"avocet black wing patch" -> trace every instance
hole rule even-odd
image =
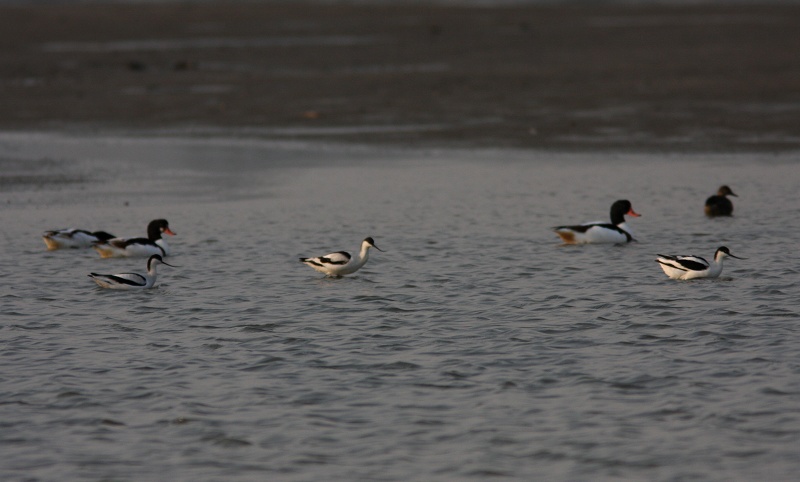
[[[125,273],[114,275],[115,274],[106,275],[94,273],[91,273],[91,275],[96,277],[105,278],[109,280],[117,283],[122,284],[133,286],[145,286],[147,281],[142,275],[135,273]]]
[[[332,253],[319,258],[319,261],[323,263],[335,265],[342,265],[346,264],[350,261],[351,257],[349,253],[342,251],[338,252]]]
[[[708,269],[709,263],[704,258],[697,256],[681,256],[659,255],[658,256],[670,261],[672,263],[666,263],[659,261],[663,264],[670,266],[676,269],[687,271],[702,271]]]

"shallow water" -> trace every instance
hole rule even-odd
[[[800,154],[581,154],[496,150],[413,150],[224,138],[126,137],[3,133],[0,138],[3,215],[0,292],[2,355],[0,477],[4,480],[580,480],[793,480],[800,466],[797,457],[800,428],[798,268],[792,253],[798,233],[796,183]],[[114,292],[96,288],[86,273],[143,270],[144,260],[99,259],[92,250],[47,252],[39,236],[43,230],[75,226],[130,236],[143,234],[148,220],[164,216],[178,235],[170,240],[175,268],[160,266],[158,288],[145,292]],[[639,242],[623,246],[561,246],[548,226],[607,218],[611,202],[626,197],[643,216],[630,221]],[[669,281],[654,262],[656,253],[711,255],[720,244],[748,260],[728,259],[719,280]],[[368,235],[386,252],[373,251],[366,267],[347,279],[327,279],[297,262],[297,257],[355,248]],[[734,218],[705,219],[701,204],[723,182],[736,191]]]

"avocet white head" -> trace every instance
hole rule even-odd
[[[739,197],[731,190],[730,186],[724,185],[718,189],[717,194],[710,197],[706,200],[704,210],[706,215],[710,217],[719,216],[731,216],[733,211],[733,203],[726,197],[729,196]]]
[[[722,263],[723,259],[728,256],[739,259],[747,259],[734,256],[727,247],[723,246],[717,249],[715,253],[713,262],[709,263],[706,259],[698,256],[686,256],[658,255],[656,261],[669,278],[673,279],[686,280],[698,278],[716,278],[721,274],[723,266]]]
[[[640,215],[633,210],[632,205],[628,200],[618,200],[611,205],[610,212],[611,223],[594,222],[577,225],[566,225],[553,228],[556,233],[566,244],[611,243],[624,243],[635,241],[625,221],[625,215],[639,217]]]
[[[384,251],[376,246],[372,237],[367,237],[362,241],[360,251],[358,257],[354,258],[347,252],[341,251],[328,254],[323,256],[311,258],[299,258],[301,262],[326,275],[332,277],[339,277],[356,272],[367,262],[369,248],[373,247],[380,251]]]
[[[52,230],[44,232],[43,239],[49,251],[64,248],[91,248],[95,243],[108,241],[116,236],[103,231],[99,231],[91,232],[87,230],[71,228],[69,229]]]
[[[152,255],[147,262],[147,274],[133,273],[103,274],[93,273],[88,275],[100,286],[104,288],[129,290],[134,289],[147,289],[152,288],[156,281],[157,277],[156,267],[160,264],[164,264],[168,266],[177,267],[164,262],[160,255]]]
[[[147,229],[148,234],[148,238],[115,238],[95,244],[94,248],[103,258],[116,257],[139,257],[150,256],[156,254],[163,256],[168,256],[170,252],[169,247],[165,240],[162,238],[162,234],[173,235],[177,235],[169,227],[169,222],[165,219],[157,219],[150,222]]]

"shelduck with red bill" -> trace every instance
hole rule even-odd
[[[141,257],[150,256],[156,254],[162,256],[168,256],[170,252],[169,246],[162,237],[162,234],[173,235],[177,234],[170,230],[168,221],[165,219],[157,219],[150,222],[147,229],[148,238],[115,238],[102,242],[96,243],[94,248],[103,258],[118,257]]]
[[[611,205],[610,212],[611,223],[597,222],[592,222],[579,225],[566,225],[553,228],[556,233],[562,240],[566,244],[614,243],[625,243],[636,241],[633,237],[632,233],[625,220],[625,215],[636,217],[641,216],[634,211],[631,203],[627,200],[618,200]]]

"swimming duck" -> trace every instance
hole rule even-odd
[[[86,230],[70,228],[70,229],[51,230],[44,233],[43,238],[48,250],[55,250],[63,248],[87,248],[91,247],[96,243],[106,241],[115,237],[115,236],[104,231],[99,231],[91,232]]]
[[[165,219],[156,219],[149,223],[147,228],[148,238],[115,238],[95,244],[94,248],[103,258],[116,257],[139,257],[150,256],[156,254],[163,256],[168,256],[170,252],[169,247],[165,240],[162,238],[162,234],[173,235],[177,235],[169,227],[169,222]]]
[[[611,205],[610,212],[611,223],[595,222],[576,225],[558,226],[553,229],[566,244],[609,243],[624,243],[635,241],[625,221],[625,215],[636,217],[641,216],[633,210],[631,203],[627,200],[618,200]]]
[[[739,197],[727,185],[723,185],[718,189],[717,194],[708,198],[705,203],[705,214],[710,217],[719,216],[731,216],[733,211],[733,203],[725,196],[732,196]]]

